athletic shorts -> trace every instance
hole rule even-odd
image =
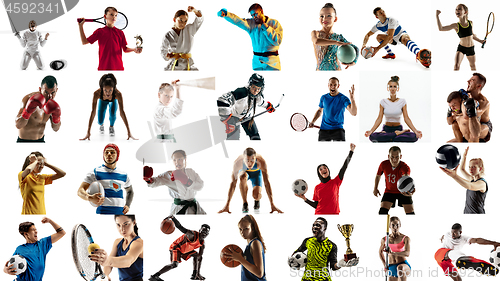
[[[320,129],[319,132],[318,141],[345,141],[345,130],[342,128],[338,128],[340,129],[328,130],[324,130]]]
[[[443,248],[441,248],[436,251],[435,255],[435,259],[439,266],[441,267],[447,277],[449,273],[456,272],[458,271],[456,267],[452,263],[451,259],[445,259],[446,254],[452,249]]]
[[[401,41],[401,37],[405,34],[407,34],[406,31],[403,31],[401,32],[397,35],[393,37],[393,39],[391,43],[393,45],[397,45],[398,43],[403,44]]]
[[[182,259],[187,260],[192,256],[197,253],[195,250],[185,253],[183,253],[179,250],[170,250],[171,261],[174,262],[172,261],[182,262],[181,258]]]
[[[412,197],[410,196],[406,196],[400,193],[384,193],[384,194],[381,201],[384,202],[391,202],[392,204],[391,208],[395,207],[396,199],[398,202],[398,206],[401,207],[404,205],[406,205],[413,204]]]
[[[253,187],[258,186],[262,186],[263,179],[261,170],[260,169],[256,171],[244,171],[246,172],[248,176],[248,180],[250,180],[252,184]],[[240,171],[242,171],[241,169]]]
[[[395,264],[390,264],[388,268],[388,276],[394,277],[398,277],[398,268],[397,270],[398,265],[402,264],[406,264],[407,265],[411,268],[410,264],[405,260],[405,261]],[[401,272],[401,274],[406,274],[403,272]]]
[[[457,48],[457,52],[460,52],[467,56],[473,56],[475,55],[474,46],[469,47],[465,47],[459,44]]]
[[[44,136],[41,136],[43,137],[37,140],[33,140],[21,139],[19,136],[16,142],[19,143],[30,142],[35,143],[39,142],[37,143],[45,143],[44,138]]]

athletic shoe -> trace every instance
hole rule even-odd
[[[104,134],[104,125],[100,125],[100,126],[99,130],[100,134]]]
[[[260,202],[259,200],[255,200],[254,203],[254,213],[260,213]]]
[[[417,53],[416,58],[424,67],[429,68],[429,67],[431,64],[431,52],[427,49],[422,49]]]
[[[465,256],[459,258],[456,263],[458,268],[466,268],[464,269],[470,268],[475,270],[483,274],[488,275],[496,275],[500,272],[499,271],[496,267],[487,262],[483,260],[480,260],[470,256]]]
[[[165,281],[158,276],[152,275],[151,275],[151,278],[150,276],[149,281]]]
[[[382,57],[384,59],[395,59],[396,58],[395,54],[388,54]]]
[[[243,202],[242,212],[244,213],[248,213],[249,211],[248,207],[248,203],[246,201],[244,204]]]
[[[115,136],[115,133],[114,128],[115,127],[111,126],[109,128],[109,135],[111,136]]]

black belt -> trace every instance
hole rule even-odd
[[[273,51],[275,52],[267,52],[261,53],[257,52],[253,52],[254,55],[258,56],[267,57],[272,56],[276,56],[280,55],[278,53],[278,51]]]

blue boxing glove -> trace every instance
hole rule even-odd
[[[461,95],[463,101],[464,99],[464,101],[468,99],[469,97],[467,91],[463,89],[460,89],[459,92]]]
[[[224,8],[220,10],[217,14],[217,16],[221,17],[225,17],[227,14],[227,9]]]
[[[472,117],[476,117],[476,104],[474,99],[470,98],[469,98],[464,101],[464,107],[466,108],[466,112],[467,116]]]

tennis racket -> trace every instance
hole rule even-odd
[[[88,248],[90,244],[94,243],[93,239],[88,229],[82,224],[78,224],[73,228],[72,235],[72,247],[73,259],[77,269],[82,278],[87,281],[95,281],[98,277],[105,278],[101,266],[97,263],[90,260],[89,255]]]
[[[121,30],[125,29],[128,25],[128,20],[126,16],[123,13],[119,12],[118,11],[117,18],[117,19],[114,25],[117,28]],[[101,24],[106,25],[106,20],[103,15],[103,17],[98,18],[94,19],[87,19],[83,18],[84,21],[87,22],[96,22]],[[77,21],[80,23],[82,20],[82,18],[78,18]]]
[[[291,116],[290,120],[290,124],[292,128],[296,131],[302,132],[308,128],[310,123],[308,121],[304,114],[299,113],[295,113]],[[319,128],[321,127],[315,125],[312,127]]]
[[[284,97],[284,95],[283,93],[277,105],[273,107],[275,108],[275,109],[279,107]],[[246,122],[252,119],[252,117],[249,117],[245,118],[239,121],[242,123]],[[253,116],[253,118],[257,117],[268,112],[267,110],[262,112],[261,112]]]
[[[495,17],[493,12],[490,12],[489,17],[488,15],[487,26],[487,31],[484,40],[486,40],[488,35],[492,32],[494,25]],[[484,42],[481,47],[484,48],[484,46],[486,42]]]

